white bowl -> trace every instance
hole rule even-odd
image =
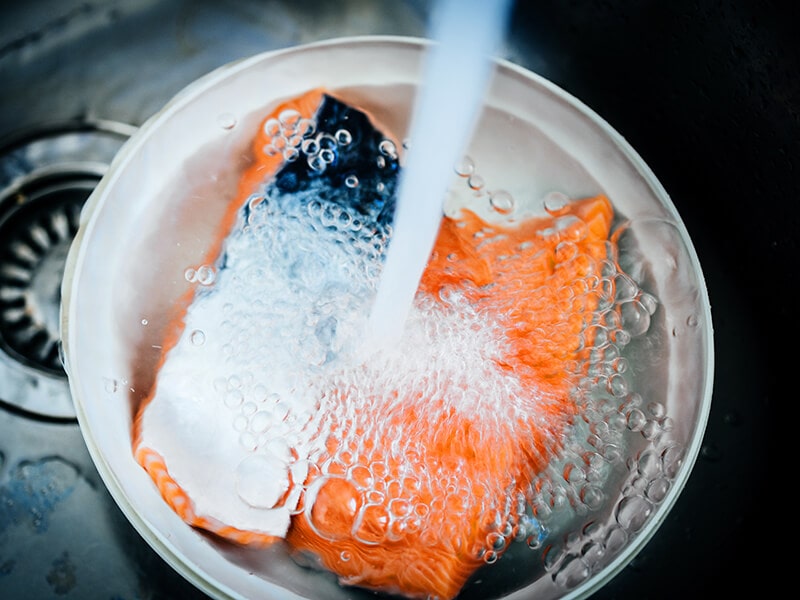
[[[70,252],[62,289],[62,334],[65,365],[81,429],[100,474],[117,503],[141,535],[173,567],[210,596],[221,598],[373,598],[371,593],[339,586],[332,577],[297,566],[280,545],[258,552],[215,541],[185,524],[166,504],[131,452],[132,407],[146,396],[155,379],[159,343],[171,307],[189,287],[182,273],[205,255],[251,130],[277,100],[294,96],[314,87],[357,89],[385,125],[402,137],[426,44],[423,40],[392,37],[363,37],[332,40],[258,55],[218,69],[189,86],[153,117],[125,144],[84,208],[79,232]],[[505,61],[498,61],[484,116],[468,151],[486,180],[499,180],[529,212],[541,211],[541,197],[555,189],[573,198],[605,193],[626,225],[620,228],[621,263],[649,298],[658,300],[649,329],[623,349],[631,365],[625,383],[644,400],[628,426],[616,460],[609,452],[605,481],[607,501],[599,511],[573,506],[548,523],[549,535],[540,549],[519,544],[462,590],[462,597],[552,598],[589,596],[622,569],[656,532],[684,486],[698,453],[710,406],[713,368],[711,315],[701,268],[680,216],[654,174],[621,136],[586,106],[545,79]],[[185,202],[192,195],[201,195],[202,210]]]

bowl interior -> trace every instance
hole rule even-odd
[[[203,590],[216,597],[368,598],[374,594],[340,587],[331,576],[309,571],[295,564],[280,545],[256,552],[221,543],[185,525],[163,501],[146,472],[135,462],[131,449],[132,413],[154,384],[163,336],[175,302],[191,288],[184,275],[187,267],[199,264],[210,248],[218,222],[234,192],[255,126],[280,101],[320,85],[366,109],[401,140],[405,135],[426,43],[415,39],[372,37],[334,40],[255,56],[219,69],[188,87],[152,118],[125,145],[84,208],[80,230],[70,252],[63,285],[62,334],[66,367],[82,433],[107,487],[136,529],[170,564]],[[607,501],[597,510],[575,505],[552,517],[546,542],[535,550],[521,544],[467,585],[462,597],[584,597],[597,589],[632,558],[656,530],[683,487],[695,461],[709,411],[713,365],[710,312],[702,272],[689,237],[667,193],[633,149],[596,114],[551,83],[509,63],[499,62],[478,128],[468,151],[485,182],[496,182],[516,198],[519,213],[541,214],[543,198],[553,190],[574,198],[606,193],[616,210],[621,267],[656,304],[648,330],[626,344],[623,352],[631,366],[625,374],[625,386],[640,399],[619,413],[626,419],[615,459],[605,443]],[[472,194],[463,193],[450,200],[492,216]],[[587,429],[582,438],[593,452],[590,438],[596,433]]]

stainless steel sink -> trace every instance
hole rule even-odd
[[[0,14],[0,154],[0,595],[4,598],[199,598],[204,596],[156,556],[123,516],[101,482],[82,440],[59,356],[58,316],[61,273],[82,205],[127,137],[184,86],[222,64],[263,51],[327,37],[374,32],[422,35],[428,6],[423,2],[373,3],[359,0],[324,4],[312,2],[159,2],[148,0],[85,2],[56,0],[2,7]]]
[[[122,144],[151,115],[188,83],[225,63],[267,50],[330,37],[375,33],[423,36],[430,8],[428,0],[317,2],[313,0],[41,0],[0,6],[0,597],[10,600],[37,598],[199,598],[204,596],[168,566],[143,542],[104,489],[80,435],[60,360],[57,320],[61,269],[81,206]],[[772,335],[754,322],[754,315],[766,314],[789,320],[787,305],[755,291],[780,288],[796,252],[800,103],[795,74],[800,62],[784,11],[728,0],[716,11],[693,2],[575,3],[518,1],[503,56],[556,82],[599,112],[637,148],[670,193],[696,243],[714,309],[719,374],[704,449],[690,481],[670,516],[639,557],[595,596],[599,598],[666,598],[719,588],[747,555],[764,555],[750,546],[766,525],[753,517],[764,504],[757,489],[769,460],[772,414],[781,407],[775,399],[776,376],[767,361]],[[771,201],[771,214],[755,205]]]

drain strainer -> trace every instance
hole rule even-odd
[[[75,419],[75,414],[60,356],[59,314],[61,298],[60,291],[67,253],[78,226],[82,207],[117,152],[136,128],[124,124],[104,122],[52,128],[32,133],[0,147],[0,405],[33,417],[61,420]]]

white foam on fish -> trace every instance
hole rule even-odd
[[[411,145],[400,181],[391,241],[369,320],[370,343],[372,347],[389,346],[401,337],[414,296],[435,242],[442,216],[443,200],[453,177],[453,167],[470,140],[493,68],[492,56],[502,40],[511,5],[511,0],[445,0],[438,5],[432,16],[432,43],[425,60],[422,85],[415,103],[410,132]]]
[[[160,369],[154,397],[142,415],[141,445],[164,456],[171,476],[193,500],[195,513],[246,530],[284,537],[303,490],[300,485],[339,418],[325,403],[335,389],[348,389],[347,410],[362,416],[364,436],[378,435],[369,428],[381,426],[369,417],[377,405],[391,403],[428,410],[429,400],[449,390],[441,411],[457,410],[489,428],[494,423],[498,404],[531,403],[531,397],[495,365],[507,351],[499,326],[462,299],[445,311],[430,299],[414,311],[403,343],[372,355],[362,364],[359,354],[366,329],[366,305],[378,281],[380,257],[362,251],[370,235],[354,226],[333,229],[323,225],[316,211],[297,194],[292,201],[273,206],[268,198],[226,238],[224,264],[210,286],[199,286],[184,318],[185,329]],[[319,183],[303,193],[310,198],[320,195]]]

